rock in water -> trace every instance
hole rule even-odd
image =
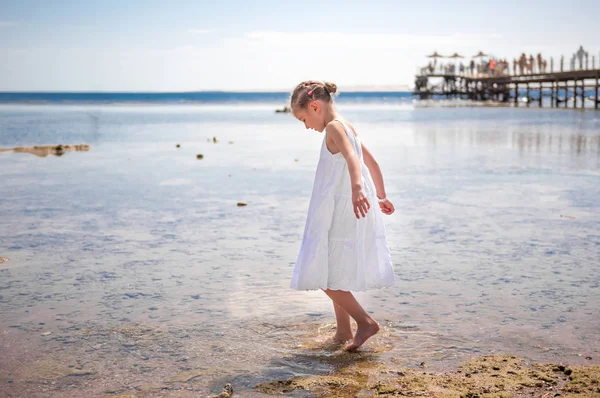
[[[214,398],[229,398],[233,397],[234,390],[232,385],[229,383],[228,383],[223,387],[222,391]]]
[[[28,147],[0,148],[0,152],[8,151],[12,151],[16,153],[28,153],[33,154],[40,157],[45,157],[49,155],[62,156],[67,152],[71,152],[90,151],[90,146],[85,144],[77,145],[64,145],[60,144],[58,145],[38,146]]]

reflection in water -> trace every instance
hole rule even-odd
[[[417,128],[413,129],[414,143],[422,143],[433,149],[437,148],[480,147],[492,147],[512,149],[518,149],[519,153],[534,152],[540,152],[561,154],[568,153],[575,155],[590,154],[600,156],[600,134],[589,131],[578,132],[561,131],[545,131],[539,127],[531,128],[520,127],[516,128],[507,127],[507,131],[491,130],[482,125],[460,126],[446,126],[437,125],[424,128]]]
[[[588,152],[593,154],[600,155],[600,135],[578,134],[561,134],[557,135],[538,133],[512,132],[513,141],[520,151],[534,151],[538,152],[542,151],[562,153],[567,152],[578,155]]]

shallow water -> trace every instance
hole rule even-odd
[[[90,144],[90,151],[45,157],[0,151],[0,256],[10,260],[0,264],[0,384],[10,393],[26,392],[55,396],[128,392],[146,385],[146,394],[180,394],[181,383],[192,391],[215,392],[227,381],[247,395],[258,382],[307,374],[324,374],[347,362],[347,355],[328,347],[334,319],[331,304],[322,292],[296,292],[287,288],[302,235],[321,138],[287,115],[273,113],[274,104],[226,105],[9,105],[0,105],[0,147],[52,144]],[[397,280],[395,287],[356,295],[384,328],[357,359],[416,366],[424,360],[432,369],[446,369],[473,355],[502,352],[520,355],[531,360],[576,363],[599,363],[600,349],[600,112],[546,109],[417,107],[410,104],[370,105],[340,104],[340,112],[351,121],[383,168],[388,194],[398,211],[386,220]],[[86,370],[90,375],[69,375],[70,369]]]

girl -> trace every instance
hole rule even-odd
[[[333,339],[339,342],[352,341],[343,349],[353,352],[379,331],[379,325],[361,306],[350,291],[362,291],[374,288],[388,287],[394,285],[394,274],[381,213],[369,210],[376,199],[383,214],[391,215],[394,211],[394,206],[386,197],[382,174],[378,164],[366,147],[362,145],[351,124],[340,117],[333,105],[332,96],[337,90],[337,85],[328,82],[308,81],[299,84],[292,93],[290,107],[294,116],[309,129],[325,132],[315,179],[302,243],[292,276],[291,287],[298,290],[311,290],[322,289],[333,301],[337,325],[337,331]],[[356,335],[352,334],[350,316],[357,322]]]

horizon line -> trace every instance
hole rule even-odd
[[[289,94],[291,91],[283,90],[211,90],[189,91],[73,91],[38,91],[34,90],[20,91],[4,91],[0,90],[0,94],[184,94],[207,93],[229,93],[234,94],[253,93],[262,94],[266,93],[283,94]],[[340,90],[335,96],[345,93],[376,92],[413,92],[412,88],[408,87],[403,89],[376,89],[370,90],[366,89],[356,90]]]
[[[217,89],[178,91],[166,91],[160,90],[154,91],[144,90],[140,91],[104,90],[15,90],[0,90],[1,94],[12,93],[49,93],[74,94],[78,93],[111,94],[180,94],[203,93],[289,93],[293,90],[277,88],[279,89],[233,89],[221,90]],[[342,89],[338,92],[401,92],[412,91],[413,87],[406,84],[398,84],[394,85],[356,85],[348,86],[348,89]]]

